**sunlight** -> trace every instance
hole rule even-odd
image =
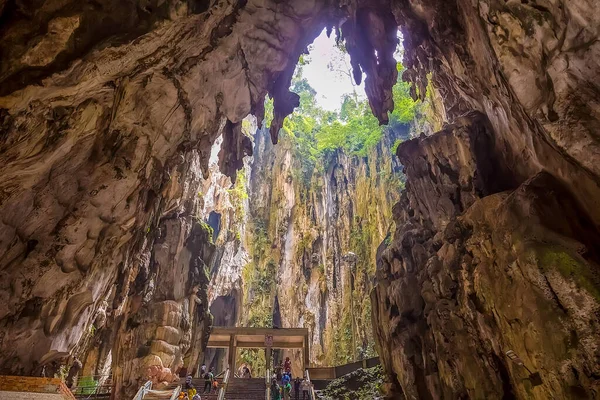
[[[357,86],[351,77],[350,58],[348,54],[342,51],[336,46],[334,33],[328,38],[324,30],[315,40],[309,48],[308,63],[302,67],[303,76],[317,93],[315,99],[318,106],[328,111],[339,111],[342,104],[344,95],[353,93],[355,90],[359,99],[366,98],[364,87],[364,82]]]

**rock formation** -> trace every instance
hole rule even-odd
[[[395,15],[403,30],[407,44],[405,64],[410,68],[405,77],[422,90],[428,72],[432,74],[433,84],[442,91],[447,114],[452,123],[433,136],[404,143],[397,150],[407,176],[407,189],[393,213],[397,228],[391,245],[381,251],[377,274],[378,285],[372,295],[376,335],[385,368],[395,384],[394,390],[407,398],[597,398],[600,392],[599,277],[599,198],[598,120],[599,24],[591,1],[502,1],[458,2],[411,1],[410,7],[395,7]],[[542,385],[534,386],[528,372],[505,356],[508,350],[514,351],[529,369],[541,373]]]
[[[369,295],[375,270],[375,255],[378,245],[386,236],[390,225],[392,204],[397,201],[401,183],[400,165],[393,158],[391,149],[394,142],[403,133],[387,130],[381,141],[364,157],[349,155],[341,149],[324,157],[324,166],[312,166],[302,159],[291,137],[282,135],[280,142],[274,148],[262,131],[257,132],[249,186],[250,212],[247,225],[251,231],[248,236],[251,261],[244,270],[245,318],[242,322],[252,325],[271,324],[281,327],[308,327],[311,333],[311,360],[316,365],[336,365],[352,361],[354,356],[374,355]],[[300,354],[293,354],[297,358],[300,365]]]
[[[220,164],[224,172],[233,177],[250,143],[240,132],[241,120],[250,112],[260,115],[267,91],[275,98],[276,116],[280,121],[294,102],[287,89],[298,56],[325,24],[323,4],[299,2],[279,4],[275,2],[142,1],[62,2],[51,0],[38,3],[2,2],[0,129],[0,234],[1,306],[0,369],[2,373],[35,374],[46,364],[84,350],[96,316],[106,315],[105,327],[110,345],[116,396],[127,397],[146,377],[148,367],[180,368],[179,362],[201,337],[200,332],[206,324],[203,284],[204,238],[194,220],[201,199],[197,195],[200,175],[206,175],[211,145],[222,134],[225,145]],[[192,311],[195,295],[201,303]],[[110,307],[100,309],[105,300]]]
[[[398,200],[402,181],[401,167],[392,150],[395,140],[407,138],[409,126],[400,124],[394,129],[386,129],[383,138],[363,156],[350,154],[342,149],[320,156],[316,165],[304,159],[296,138],[288,133],[280,133],[278,145],[272,145],[268,128],[257,129],[255,121],[250,119],[244,123],[247,133],[253,132],[253,156],[245,160],[245,167],[238,173],[235,185],[216,169],[221,142],[217,140],[209,167],[212,173],[202,186],[203,209],[201,215],[215,231],[216,256],[212,260],[209,298],[215,326],[308,327],[311,333],[311,360],[316,365],[330,365],[348,363],[355,356],[375,355],[369,296],[375,271],[375,252],[389,231],[392,205]],[[264,364],[263,351],[240,350],[238,364],[247,363],[259,371]],[[299,374],[302,362],[300,352],[285,351],[276,355],[281,358],[290,355]],[[221,367],[218,361],[224,354],[208,349],[206,362]]]
[[[381,249],[377,288],[373,292],[375,336],[394,391],[408,398],[592,398],[599,395],[599,257],[600,194],[599,127],[600,18],[593,0],[364,0],[336,1],[214,0],[40,1],[2,0],[0,12],[0,374],[35,374],[60,362],[71,367],[77,354],[85,370],[100,370],[111,360],[117,398],[126,398],[149,376],[161,381],[182,366],[192,365],[209,326],[206,265],[211,257],[210,228],[195,219],[203,207],[199,189],[207,175],[211,148],[217,137],[222,136],[219,166],[234,181],[243,157],[251,153],[251,141],[242,132],[242,119],[252,112],[261,122],[267,92],[275,99],[271,136],[275,143],[284,118],[299,102],[288,88],[299,55],[324,27],[338,29],[351,57],[356,80],[364,79],[373,114],[386,123],[396,71],[393,56],[398,25],[405,39],[405,79],[414,83],[414,97],[422,97],[430,80],[443,99],[448,124],[439,134],[408,142],[397,150],[407,176],[407,189],[394,210],[396,230],[389,247]],[[524,371],[504,354],[513,349],[530,368],[540,372],[543,384],[533,388]]]

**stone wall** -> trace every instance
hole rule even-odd
[[[443,95],[447,114],[452,123],[428,139],[415,139],[400,146],[397,153],[405,167],[407,190],[393,210],[397,228],[391,245],[382,247],[378,267],[378,284],[371,296],[377,306],[373,319],[384,366],[394,384],[393,391],[407,398],[594,398],[599,392],[598,370],[600,269],[597,251],[599,240],[598,130],[597,103],[600,94],[595,77],[598,72],[598,25],[589,1],[518,1],[442,2],[418,0],[394,10],[406,37],[406,77],[422,90],[429,75]],[[541,373],[542,385],[534,387],[528,372],[505,356],[509,349],[517,353],[531,370]]]

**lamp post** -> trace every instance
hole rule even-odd
[[[543,382],[539,373],[540,372],[533,372],[526,366],[521,358],[512,350],[509,350],[505,352],[506,355],[513,363],[526,369],[529,374],[529,379],[533,387],[538,386],[543,384]]]

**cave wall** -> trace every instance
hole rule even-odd
[[[471,1],[441,2],[416,0],[393,8],[404,33],[406,78],[414,82],[416,96],[425,86],[428,73],[443,97],[449,125],[431,137],[403,143],[397,151],[407,176],[407,190],[393,210],[397,228],[391,245],[380,248],[377,285],[372,294],[376,334],[380,355],[398,396],[408,398],[596,398],[600,392],[598,347],[600,270],[597,252],[599,235],[598,117],[599,27],[592,1]],[[542,385],[534,386],[526,369],[510,361],[505,352],[514,350],[529,369],[541,373]]]
[[[405,79],[414,82],[414,96],[423,96],[430,79],[441,95],[449,124],[440,134],[409,142],[397,150],[407,174],[407,190],[393,211],[397,229],[389,247],[381,249],[377,287],[373,293],[375,337],[394,390],[408,397],[565,398],[598,396],[598,227],[600,220],[598,141],[599,19],[594,0],[423,0],[318,2],[314,1],[56,1],[24,2],[0,1],[0,372],[35,375],[52,362],[87,353],[92,337],[106,329],[118,394],[129,394],[148,373],[148,367],[178,367],[202,342],[208,319],[202,271],[211,250],[205,225],[195,220],[204,199],[199,194],[199,175],[207,175],[212,144],[221,135],[220,169],[233,178],[251,149],[251,140],[242,134],[241,120],[252,111],[262,120],[264,97],[268,91],[275,99],[271,138],[275,143],[283,120],[298,101],[287,89],[299,55],[324,26],[339,25],[357,80],[363,77],[373,113],[384,123],[392,106],[390,89],[395,81],[396,26],[401,26],[405,43]],[[543,386],[533,387],[522,370],[505,357],[506,348],[515,350],[528,366],[541,372]],[[154,366],[142,361],[156,355]]]
[[[0,268],[1,272],[0,303],[0,370],[6,374],[36,374],[51,361],[70,364],[68,356],[83,354],[97,313],[108,315],[103,329],[109,329],[116,396],[129,396],[148,375],[148,367],[180,367],[180,360],[202,341],[208,317],[185,309],[184,300],[196,296],[206,311],[206,289],[197,280],[209,255],[201,250],[210,240],[198,232],[205,225],[195,222],[202,199],[198,196],[199,176],[207,174],[211,145],[221,134],[225,145],[220,157],[220,168],[233,178],[243,156],[251,152],[250,141],[240,131],[241,120],[250,112],[260,114],[267,90],[275,97],[279,119],[291,100],[285,84],[302,49],[312,40],[314,25],[324,26],[321,3],[207,2],[63,2],[49,0],[33,3],[14,1],[2,2],[0,97]],[[147,356],[156,356],[149,366]],[[104,300],[109,306],[101,311]]]
[[[391,222],[391,207],[399,198],[398,193],[402,183],[401,166],[393,155],[392,148],[397,139],[406,139],[409,135],[409,126],[401,126],[396,130],[386,129],[381,141],[362,156],[350,154],[340,149],[321,157],[315,165],[304,159],[295,139],[281,132],[278,145],[273,146],[265,129],[258,129],[254,138],[254,154],[249,168],[248,209],[245,240],[250,260],[242,270],[243,310],[240,324],[250,326],[307,327],[310,331],[310,358],[313,365],[337,365],[352,361],[353,357],[374,356],[374,340],[372,335],[370,293],[375,270],[375,254],[378,246],[388,233]],[[300,352],[290,351],[282,355],[296,360],[299,372],[302,364]],[[356,355],[353,349],[353,330],[356,343]],[[253,361],[249,353],[244,361]]]

